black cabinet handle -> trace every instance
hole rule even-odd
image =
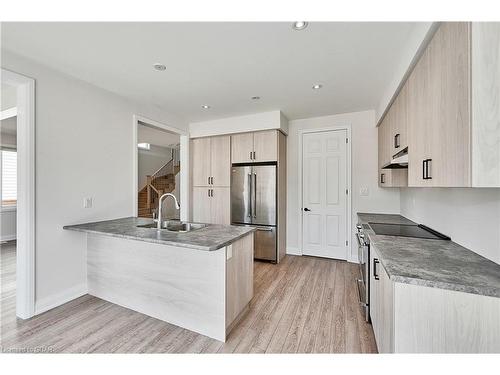
[[[250,150],[250,160],[252,160],[252,152]]]
[[[429,168],[429,163],[433,160],[431,159],[426,159],[426,179],[432,179],[432,176],[430,175]]]
[[[429,172],[429,162],[433,161],[431,160],[433,159],[424,159],[423,162],[423,179],[426,180],[432,179]]]
[[[376,258],[374,258],[373,261],[373,275],[375,280],[379,280],[379,276],[377,272],[377,268],[376,265],[380,263],[378,259]]]
[[[381,173],[380,178],[380,183],[383,184],[385,183],[385,174],[383,173]]]
[[[396,134],[394,137],[394,146],[395,148],[399,148],[400,146],[400,134]]]

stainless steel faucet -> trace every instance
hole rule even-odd
[[[163,201],[166,197],[171,196],[174,200],[176,209],[179,210],[180,208],[180,206],[177,199],[173,194],[169,193],[166,193],[162,195],[159,200],[158,215],[157,229],[159,230],[162,229],[161,227],[163,219],[162,216],[162,205]]]

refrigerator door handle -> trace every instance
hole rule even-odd
[[[257,231],[272,232],[273,230],[273,228],[269,228],[257,227],[256,229]]]
[[[256,203],[256,199],[257,193],[256,195],[257,185],[257,175],[254,171],[253,176],[255,177],[253,178],[254,182],[253,189],[253,205],[252,210],[253,218],[256,218],[257,216]]]
[[[252,216],[252,203],[251,199],[252,195],[252,174],[250,173],[248,173],[248,183],[249,187],[248,202],[249,207],[248,208],[248,214],[247,216],[251,218]]]

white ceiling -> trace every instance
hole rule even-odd
[[[289,119],[295,119],[376,108],[384,91],[400,62],[400,54],[416,23],[363,23],[313,22],[303,31],[293,31],[290,23],[171,23],[2,23],[2,47],[119,94],[137,100],[153,103],[191,122],[271,110],[281,109]],[[152,65],[158,62],[168,66],[165,72],[154,71]],[[324,84],[322,90],[312,90],[311,86],[316,83]],[[262,98],[258,101],[249,100],[254,94]],[[207,103],[212,107],[206,111],[200,107]]]
[[[179,134],[177,134],[155,128],[140,124],[138,127],[138,133],[137,137],[138,139],[138,143],[149,143],[153,145],[161,146],[165,147],[169,147],[173,145],[179,144],[180,140]]]

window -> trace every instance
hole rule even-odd
[[[9,151],[1,150],[1,176],[2,180],[1,189],[2,206],[12,206],[16,205],[17,201],[17,151]]]

